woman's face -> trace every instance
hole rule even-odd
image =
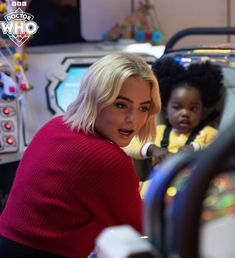
[[[182,86],[174,89],[171,95],[167,105],[167,117],[170,124],[175,129],[177,133],[190,133],[200,122],[202,118],[203,110],[203,106],[199,91],[193,87],[186,87]]]
[[[118,146],[123,147],[127,146],[135,135],[136,135],[146,122],[148,117],[151,104],[151,90],[150,86],[147,82],[142,79],[138,77],[129,77],[124,83],[121,88],[120,92],[115,102],[108,106],[103,109],[98,115],[95,124],[95,128],[98,133],[112,142],[116,143]]]

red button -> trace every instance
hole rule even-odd
[[[10,113],[10,109],[8,107],[4,107],[3,109],[3,113],[6,115],[9,115]]]
[[[12,128],[12,124],[10,122],[6,122],[4,125],[6,129],[10,130]]]
[[[12,145],[14,142],[14,138],[12,137],[7,137],[6,142],[10,145]]]
[[[9,92],[14,93],[16,92],[16,90],[15,86],[9,86]]]

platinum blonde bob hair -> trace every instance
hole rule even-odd
[[[117,98],[124,82],[131,76],[136,76],[147,82],[151,88],[151,106],[148,118],[145,124],[141,129],[136,136],[142,141],[149,139],[153,139],[156,135],[156,114],[160,112],[161,106],[161,102],[159,92],[159,88],[157,80],[153,73],[145,61],[139,56],[135,54],[125,53],[116,53],[107,55],[92,64],[84,75],[80,87],[80,91],[75,101],[70,104],[64,115],[64,122],[70,124],[72,129],[77,129],[78,131],[81,129],[87,133],[95,134],[95,123],[97,116],[101,110],[114,102]]]

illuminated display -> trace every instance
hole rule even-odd
[[[72,66],[68,69],[67,73],[67,77],[64,81],[59,83],[58,87],[56,89],[56,98],[58,106],[65,112],[67,108],[70,103],[75,100],[75,99],[79,92],[80,84],[81,81],[84,74],[88,68],[87,66]]]
[[[235,68],[235,50],[233,49],[193,49],[191,50],[174,53],[172,55],[175,59],[177,61],[181,64],[186,67],[191,63],[200,63],[204,62],[208,60],[211,62],[216,64],[222,67]],[[171,57],[171,54],[167,55]]]
[[[223,173],[218,176],[211,182],[210,187],[204,200],[203,205],[203,210],[201,216],[201,222],[207,222],[226,216],[226,217],[230,216],[234,216],[235,212],[235,188],[234,186],[235,178],[234,174],[229,174]],[[169,205],[180,191],[183,191],[186,185],[188,179],[191,173],[191,168],[186,168],[181,171],[177,175],[168,188],[165,195],[164,199],[166,205]]]

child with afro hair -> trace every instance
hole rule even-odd
[[[218,133],[216,128],[212,127],[209,123],[212,118],[207,111],[216,105],[221,97],[223,86],[223,77],[221,69],[219,66],[208,61],[201,63],[192,63],[187,67],[185,67],[171,57],[158,59],[153,65],[152,69],[159,82],[160,91],[162,103],[162,110],[166,120],[165,124],[156,125],[157,135],[154,142],[141,143],[137,138],[133,139],[129,146],[124,149],[130,156],[136,159],[148,158],[152,157],[154,164],[158,163],[171,153],[175,153],[179,151],[195,151],[200,150],[206,147],[214,140]]]

